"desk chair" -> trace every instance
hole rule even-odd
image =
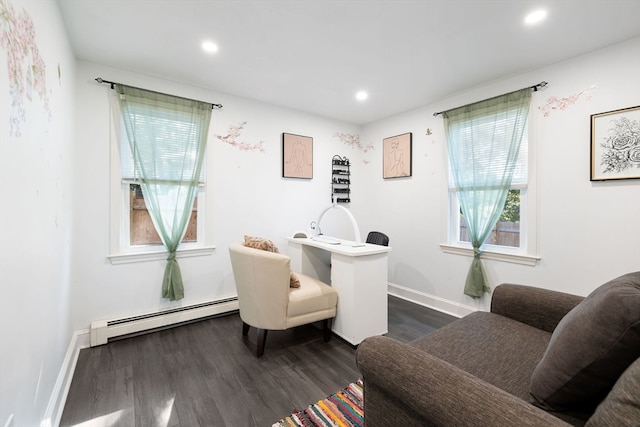
[[[366,243],[376,244],[379,245],[384,246],[388,246],[389,244],[389,237],[385,234],[381,232],[376,231],[372,231],[370,232],[369,232],[366,239]]]

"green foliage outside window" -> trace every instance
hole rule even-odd
[[[509,190],[503,211],[500,218],[499,217],[499,222],[520,222],[520,190]]]

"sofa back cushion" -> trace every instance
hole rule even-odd
[[[615,384],[612,390],[604,401],[597,407],[596,411],[586,424],[585,427],[637,427],[640,423],[640,358],[630,365]]]
[[[630,364],[640,356],[640,272],[634,272],[617,278],[603,285],[594,291],[562,319],[553,333],[546,352],[532,374],[530,389],[533,403],[547,410],[593,412],[598,404],[604,399],[622,373]]]

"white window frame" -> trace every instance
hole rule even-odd
[[[109,136],[110,154],[110,248],[108,256],[112,264],[118,264],[162,260],[166,259],[167,253],[166,248],[162,245],[130,245],[130,185],[134,181],[122,179],[120,153],[120,137],[122,130],[120,117],[114,118],[114,114],[110,111],[110,132]],[[211,150],[207,149],[205,153],[205,160],[203,165],[205,182],[198,187],[197,242],[181,243],[177,251],[177,258],[211,255],[215,248],[213,244],[212,227],[207,227],[206,220],[206,213],[208,208],[206,178],[207,174],[206,165],[210,160]]]
[[[520,247],[514,247],[486,244],[481,247],[481,258],[525,265],[535,266],[541,257],[537,255],[537,199],[536,195],[537,153],[535,115],[532,108],[529,113],[527,134],[528,138],[528,173],[526,185],[513,185],[511,189],[520,189]],[[470,242],[460,241],[460,216],[460,207],[455,189],[449,188],[449,162],[448,155],[445,149],[445,171],[443,203],[442,226],[444,243],[439,244],[444,253],[474,257],[473,248]]]

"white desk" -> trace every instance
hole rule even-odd
[[[287,238],[292,270],[314,277],[332,286],[338,293],[337,315],[333,323],[333,332],[355,346],[369,336],[384,334],[388,332],[388,307],[387,292],[389,247],[370,244],[352,248],[353,242],[330,238],[341,242],[338,244],[332,244],[316,241],[309,238]]]

